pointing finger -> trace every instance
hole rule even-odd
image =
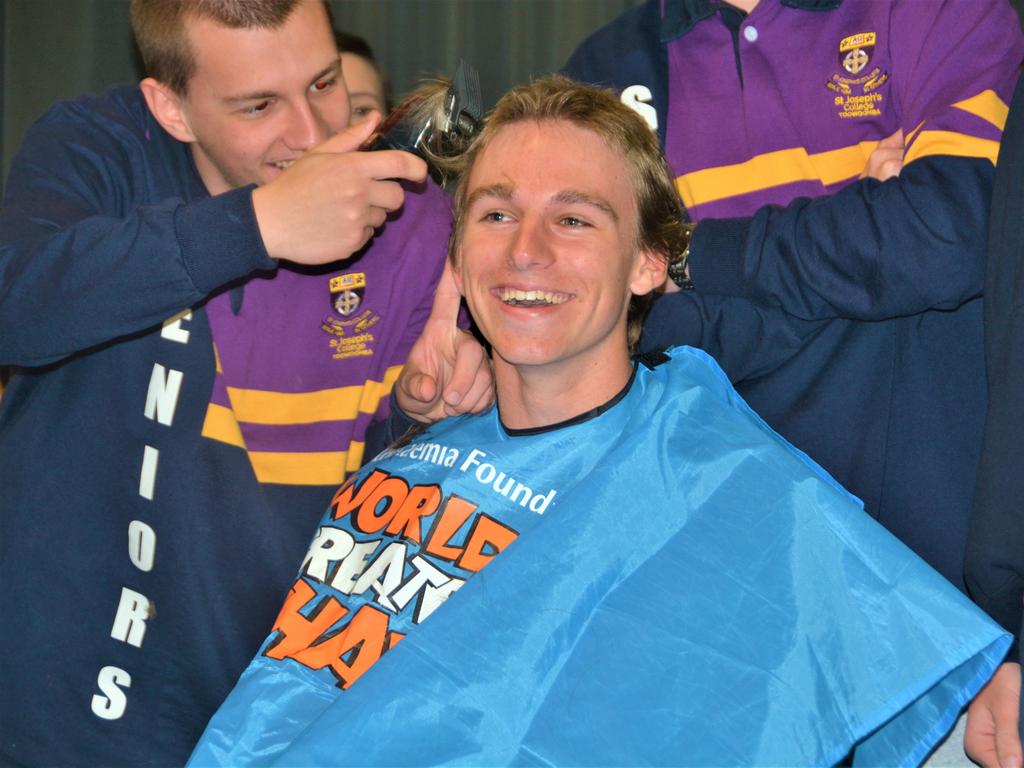
[[[427,172],[427,166],[424,160],[409,152],[398,150],[382,150],[361,153],[360,160],[363,170],[367,176],[377,179],[404,179],[417,182],[425,179]]]
[[[366,120],[351,124],[344,130],[331,137],[312,150],[313,152],[332,153],[341,153],[355,151],[374,133],[381,120],[380,113],[373,113]]]
[[[455,281],[451,263],[446,260],[443,271],[435,290],[435,294],[431,312],[430,319],[444,322],[453,328],[457,325],[460,307],[462,298]]]

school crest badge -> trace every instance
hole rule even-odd
[[[333,359],[338,360],[354,357],[373,356],[376,340],[375,335],[370,329],[381,319],[380,315],[371,308],[364,306],[365,292],[367,282],[365,273],[358,272],[335,276],[329,280],[331,306],[335,314],[328,315],[321,324],[321,329],[330,336],[329,345]]]
[[[332,306],[337,313],[344,317],[349,317],[358,310],[361,304],[366,285],[365,273],[359,272],[345,274],[331,278],[329,285]]]
[[[839,65],[848,73],[856,77],[867,67],[871,60],[876,40],[875,32],[867,32],[848,36],[841,41],[839,47]]]
[[[875,32],[861,32],[841,38],[838,47],[837,70],[832,73],[825,86],[834,93],[833,102],[837,116],[844,119],[877,117],[881,115],[885,97],[879,90],[889,79],[889,74],[880,67],[875,59],[877,36]]]

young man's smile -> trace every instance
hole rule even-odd
[[[526,289],[511,287],[503,287],[495,290],[500,299],[510,306],[519,307],[539,307],[560,305],[573,298],[573,294],[541,289]]]

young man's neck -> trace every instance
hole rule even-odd
[[[496,358],[494,364],[496,391],[499,413],[503,424],[510,429],[533,429],[560,423],[599,407],[613,399],[626,385],[632,374],[632,366],[628,354],[624,353],[621,357],[609,363],[585,366],[567,362],[562,371],[552,370],[549,364],[542,369],[529,365],[514,366]]]
[[[749,14],[758,4],[760,0],[725,0],[729,4]]]

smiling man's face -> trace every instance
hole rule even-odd
[[[204,18],[186,20],[188,35],[194,51],[196,68],[185,95],[181,97],[182,115],[193,138],[193,153],[200,175],[212,195],[251,183],[262,184],[272,179],[297,158],[349,124],[349,104],[331,28],[321,1],[304,0],[277,29],[231,29]]]
[[[495,366],[529,367],[596,376],[604,369],[619,369],[628,358],[626,326],[627,310],[632,293],[645,293],[654,288],[644,267],[654,257],[637,249],[637,215],[632,182],[625,161],[592,131],[564,120],[523,121],[502,127],[474,161],[467,184],[463,234],[456,255],[456,277],[474,319],[493,348]]]

